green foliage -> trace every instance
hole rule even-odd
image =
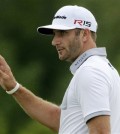
[[[33,121],[30,122],[26,124],[27,125],[22,126],[21,131],[20,129],[17,133],[16,131],[16,134],[26,134],[26,132],[30,134],[56,134],[52,132],[52,131],[45,127]]]
[[[116,0],[117,1],[111,0],[102,1],[91,0],[87,1],[83,0],[62,0],[64,1],[56,0],[49,1],[47,0],[10,0],[1,0],[0,3],[0,54],[3,55],[11,67],[17,80],[22,84],[39,96],[55,103],[60,104],[64,93],[72,76],[69,71],[69,63],[61,63],[58,59],[56,51],[50,44],[51,44],[52,37],[41,36],[37,32],[37,27],[43,25],[50,24],[54,14],[61,6],[68,5],[80,5],[85,7],[91,10],[96,17],[98,24],[98,36],[97,45],[107,47],[108,55],[110,60],[116,68],[120,71],[120,54],[119,50],[120,50],[119,42],[120,24],[119,25],[120,19],[119,15],[120,7],[120,1]],[[12,97],[5,94],[3,90],[0,90],[0,129],[0,134],[41,134],[53,134],[50,130],[36,122],[28,119],[28,117],[21,109],[12,98]]]
[[[8,126],[7,128],[7,122],[6,124],[7,120],[6,118],[5,118],[1,112],[0,113],[0,134],[7,134],[7,130]]]

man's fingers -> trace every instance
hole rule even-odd
[[[0,55],[0,66],[2,66],[6,68],[6,69],[10,69],[10,68],[4,58]]]
[[[0,70],[0,80],[5,81],[8,79],[8,75],[4,72]]]
[[[6,70],[6,68],[2,65],[0,65],[0,70],[3,72],[7,71]]]
[[[6,63],[5,59],[0,55],[0,64]]]
[[[16,82],[16,81],[13,75],[9,66],[3,57],[0,55],[0,85],[1,85],[3,89],[7,90],[11,89],[15,86]]]
[[[5,87],[5,82],[3,81],[6,81],[7,76],[6,75],[3,71],[0,70],[0,84],[3,89],[7,89]]]

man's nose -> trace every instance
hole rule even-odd
[[[52,44],[54,46],[59,45],[61,42],[61,37],[56,35],[53,37]]]

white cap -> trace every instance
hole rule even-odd
[[[69,30],[77,28],[84,29],[89,29],[91,31],[96,32],[97,30],[97,26],[98,28],[96,20],[92,13],[87,9],[83,7],[78,6],[74,5],[76,6],[69,5],[71,6],[65,6],[59,9],[55,15],[54,17],[51,25],[41,26],[37,28],[38,32],[42,34],[53,34],[53,30]]]

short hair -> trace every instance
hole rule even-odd
[[[93,42],[96,42],[97,36],[96,32],[90,31],[92,39],[95,41]],[[79,35],[81,31],[81,30],[85,30],[83,29],[81,29],[77,28],[75,32],[76,35]]]
[[[96,32],[91,31],[91,36],[94,41],[95,42],[96,42],[97,36]]]

